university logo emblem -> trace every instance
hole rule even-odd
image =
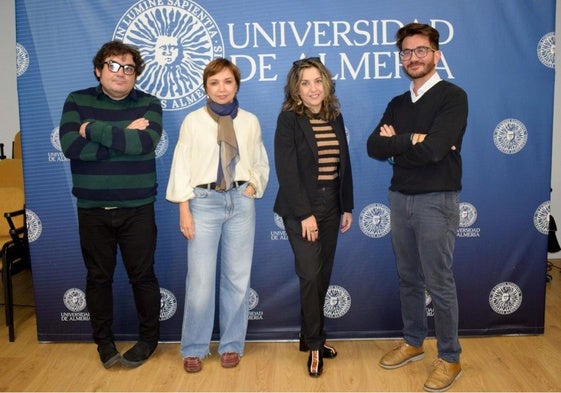
[[[359,227],[364,234],[372,238],[380,238],[386,235],[390,232],[390,209],[385,205],[378,203],[372,203],[374,204],[367,205],[361,212],[359,216]]]
[[[285,230],[284,224],[281,216],[276,213],[274,213],[274,221],[277,227],[282,230]]]
[[[528,134],[526,127],[522,122],[516,119],[509,118],[502,121],[497,125],[494,131],[493,138],[496,147],[502,152],[506,154],[515,154],[522,150],[527,142]]]
[[[163,110],[179,110],[188,108],[205,98],[202,74],[206,65],[215,58],[224,57],[224,43],[218,26],[209,13],[197,3],[187,0],[165,3],[145,0],[137,2],[127,10],[118,23],[112,37],[138,48],[147,66],[137,81],[138,88],[161,99]]]
[[[466,202],[461,202],[459,206],[460,217],[460,221],[459,226],[462,227],[468,227],[472,226],[475,222],[477,218],[477,211],[475,207],[471,204]]]
[[[42,225],[41,221],[36,213],[31,210],[26,209],[26,222],[28,233],[28,240],[30,244],[39,238],[42,232]]]
[[[514,313],[520,306],[522,302],[522,292],[518,286],[511,282],[504,282],[495,286],[491,291],[489,297],[489,302],[491,307],[497,314],[506,315]]]
[[[164,288],[160,288],[160,293],[161,297],[160,304],[160,315],[159,320],[164,321],[170,319],[175,313],[177,309],[177,300],[172,292]]]
[[[249,310],[252,310],[256,308],[259,302],[259,296],[257,292],[254,289],[250,288],[249,293]]]
[[[551,207],[550,205],[550,201],[546,201],[539,206],[534,213],[533,221],[536,229],[541,233],[545,235],[549,235],[549,224]]]
[[[57,151],[61,152],[62,150],[62,148],[60,142],[59,133],[60,131],[58,126],[54,128],[50,135],[50,140],[51,144]]]
[[[537,46],[537,55],[539,60],[546,66],[550,68],[555,68],[555,32],[550,32],[543,36],[540,40]]]
[[[344,288],[340,286],[336,285],[330,285],[326,294],[324,305],[324,316],[331,319],[340,318],[346,314],[350,310],[351,304],[351,298],[349,292]]]
[[[67,309],[72,312],[79,312],[85,309],[86,305],[86,300],[85,293],[81,290],[77,288],[69,288],[65,293],[63,297],[63,302]]]
[[[17,77],[18,77],[24,74],[28,68],[30,62],[29,55],[25,47],[18,43],[16,43],[16,67]]]

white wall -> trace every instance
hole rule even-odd
[[[0,86],[2,86],[2,94],[0,94],[0,105],[2,117],[0,124],[0,143],[4,143],[4,151],[7,156],[11,158],[13,137],[19,129],[19,116],[17,100],[16,75],[15,1],[5,0],[0,0],[0,41]],[[555,81],[554,118],[552,152],[552,162],[551,185],[553,191],[551,197],[551,212],[560,228],[559,237],[561,242],[561,110],[556,109],[561,105],[561,73],[556,72]],[[556,34],[556,42],[561,42],[561,0],[556,2]],[[556,68],[561,68],[561,59],[556,62]],[[561,257],[560,253],[549,255],[552,257]]]
[[[15,1],[7,0],[0,0],[0,37],[3,37],[0,41],[0,84],[1,88],[0,101],[0,111],[1,115],[0,126],[0,143],[4,143],[4,154],[8,157],[12,157],[12,143],[14,136],[20,128],[18,107],[16,61],[15,14]]]

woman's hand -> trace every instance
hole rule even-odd
[[[244,195],[251,198],[255,198],[256,190],[253,184],[249,182],[244,191]]]
[[[301,221],[302,231],[302,237],[307,239],[308,241],[313,242],[317,240],[319,235],[319,232],[316,220],[314,216],[313,215]]]
[[[179,203],[179,224],[181,233],[189,240],[193,239],[195,235],[195,223],[189,208],[189,201]]]
[[[340,229],[341,227],[341,233],[344,233],[350,229],[353,220],[352,213],[348,212],[344,212],[342,217],[341,224]]]

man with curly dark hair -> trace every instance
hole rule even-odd
[[[73,183],[73,193],[77,200],[79,233],[83,258],[87,271],[86,298],[95,341],[103,367],[108,368],[120,361],[125,367],[137,367],[147,360],[157,346],[159,337],[160,290],[154,270],[154,258],[157,231],[154,214],[154,203],[157,191],[155,157],[155,151],[162,133],[162,110],[160,101],[155,97],[134,88],[137,78],[145,68],[139,50],[118,40],[104,43],[93,60],[94,74],[99,82],[97,86],[69,93],[64,105],[60,127],[60,139],[62,150],[70,161]],[[113,279],[116,263],[117,249],[119,249],[132,287],[139,324],[138,342],[121,357],[115,346],[113,328]]]

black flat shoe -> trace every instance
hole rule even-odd
[[[323,346],[323,358],[327,358],[331,359],[336,357],[337,356],[337,352],[335,348],[329,345],[325,344]]]
[[[120,361],[121,357],[120,353],[116,349],[114,342],[107,343],[98,345],[98,351],[101,361],[103,365],[106,369],[111,368],[115,364]]]
[[[336,357],[337,355],[337,350],[333,347],[324,343],[323,348],[323,358],[326,358],[331,359]],[[303,336],[299,336],[299,351],[304,352],[310,351],[305,341]]]
[[[313,350],[309,352],[309,357],[307,363],[308,371],[310,376],[314,377],[318,377],[322,374],[323,368],[323,358],[320,350]]]
[[[143,364],[152,354],[155,350],[158,344],[157,342],[153,343],[149,343],[142,341],[138,341],[135,345],[126,352],[123,355],[120,359],[121,364],[129,368],[134,368],[139,366]]]

